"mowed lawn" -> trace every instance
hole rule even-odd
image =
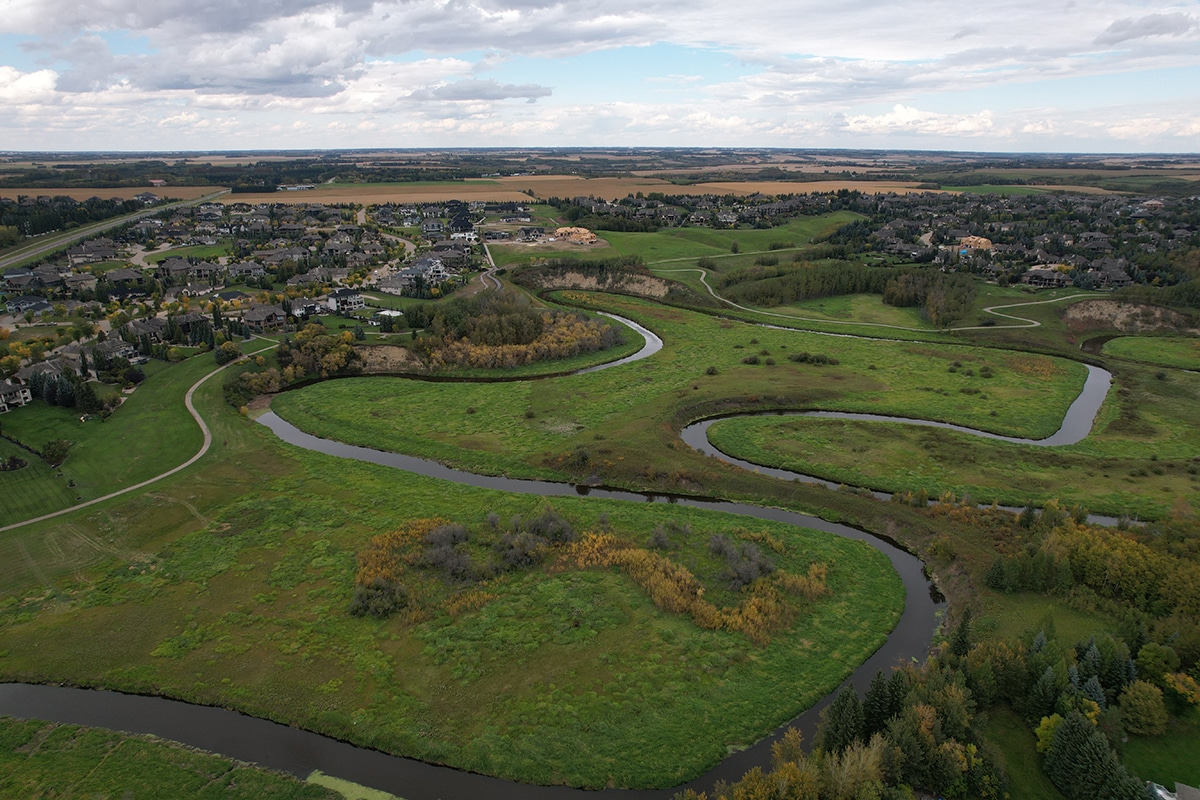
[[[26,461],[26,467],[12,471],[0,471],[0,526],[37,516],[70,505],[76,496],[73,489],[67,486],[67,479],[56,477],[56,471],[48,466],[37,456],[4,439],[0,439],[0,461],[5,461],[14,456]]]
[[[76,496],[88,500],[149,478],[180,464],[196,452],[202,444],[202,433],[184,406],[183,395],[190,386],[217,367],[211,355],[203,354],[177,364],[153,362],[146,367],[147,378],[107,420],[95,416],[84,423],[76,410],[49,406],[39,401],[7,413],[2,421],[6,435],[40,451],[48,441],[66,439],[72,443],[67,459],[60,469],[66,481],[75,481],[74,493],[65,498],[74,501]],[[20,517],[3,502],[1,517],[13,521]],[[48,502],[40,506],[43,512],[55,510]]]

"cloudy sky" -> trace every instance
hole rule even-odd
[[[1177,3],[1124,0],[999,0],[978,4],[940,0],[864,0],[845,6],[812,0],[319,0],[0,0],[0,150],[146,150],[475,146],[766,146],[1086,152],[1200,152],[1200,0]]]

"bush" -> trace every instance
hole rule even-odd
[[[829,365],[839,365],[840,361],[836,358],[822,354],[803,352],[788,354],[787,359],[796,363],[802,363],[820,366]]]
[[[705,369],[705,374],[711,376],[718,374],[718,369],[714,366],[710,366]]]
[[[499,556],[502,564],[507,570],[531,567],[542,561],[547,552],[548,543],[544,538],[527,532],[504,533],[500,539],[493,547]]]
[[[575,531],[568,521],[551,508],[547,508],[541,515],[531,520],[524,525],[524,531],[554,543],[561,543],[573,541],[576,537]]]
[[[403,585],[381,578],[376,578],[367,585],[357,587],[349,609],[351,616],[371,616],[381,619],[385,618],[407,606],[408,602],[408,592]]]
[[[219,365],[225,364],[235,360],[242,355],[240,349],[236,343],[228,340],[213,350],[215,362]]]
[[[41,454],[43,461],[53,468],[61,465],[66,460],[71,443],[67,440],[61,439],[47,442],[43,446]]]
[[[758,355],[751,355],[742,359],[742,363],[749,365],[757,365],[761,362]]]

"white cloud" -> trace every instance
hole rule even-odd
[[[846,116],[844,123],[845,130],[856,134],[883,135],[899,134],[904,135],[920,134],[940,136],[975,137],[993,132],[996,127],[992,111],[985,110],[972,114],[963,115],[945,114],[923,111],[898,103],[890,112],[878,116],[862,115]]]

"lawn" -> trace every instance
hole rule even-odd
[[[217,245],[196,245],[177,248],[165,251],[161,251],[146,255],[145,260],[147,264],[157,264],[171,258],[195,258],[203,260],[208,260],[231,255],[231,240],[221,240]]]
[[[88,797],[93,798],[119,797],[128,800],[160,798],[169,792],[171,797],[238,800],[336,800],[342,796],[321,786],[304,783],[290,776],[261,769],[148,736],[131,736],[112,731],[0,717],[0,796],[30,798]]]
[[[1200,713],[1193,709],[1182,718],[1172,718],[1167,732],[1163,736],[1149,737],[1131,737],[1125,748],[1124,763],[1141,778],[1161,784],[1173,790],[1176,782],[1200,787],[1200,758],[1196,758],[1200,750]]]
[[[1062,800],[1063,796],[1047,778],[1040,765],[1041,758],[1035,749],[1036,741],[1033,733],[1016,713],[1006,707],[994,707],[987,712],[983,730],[986,739],[997,752],[1009,778],[1008,792],[1012,800]]]
[[[27,466],[19,470],[0,472],[0,497],[5,498],[0,505],[0,526],[46,513],[68,506],[74,501],[75,491],[66,484],[69,479],[56,477],[56,471],[45,464],[40,458],[4,439],[0,439],[0,460],[5,461],[13,455],[26,461]],[[7,422],[7,417],[0,422]]]
[[[1192,337],[1162,336],[1122,336],[1110,340],[1102,346],[1102,355],[1150,364],[1191,370],[1200,370],[1200,338]]]
[[[70,452],[61,469],[65,479],[77,484],[69,498],[72,502],[76,495],[88,500],[156,475],[179,464],[200,448],[202,437],[199,429],[181,402],[182,394],[197,380],[217,367],[211,355],[204,354],[173,365],[157,362],[146,365],[148,377],[106,421],[96,416],[83,423],[76,411],[35,402],[5,414],[2,426],[6,435],[38,450],[50,440],[67,439],[73,443]],[[25,518],[4,503],[0,515],[5,523]],[[58,509],[44,508],[43,512]]]

